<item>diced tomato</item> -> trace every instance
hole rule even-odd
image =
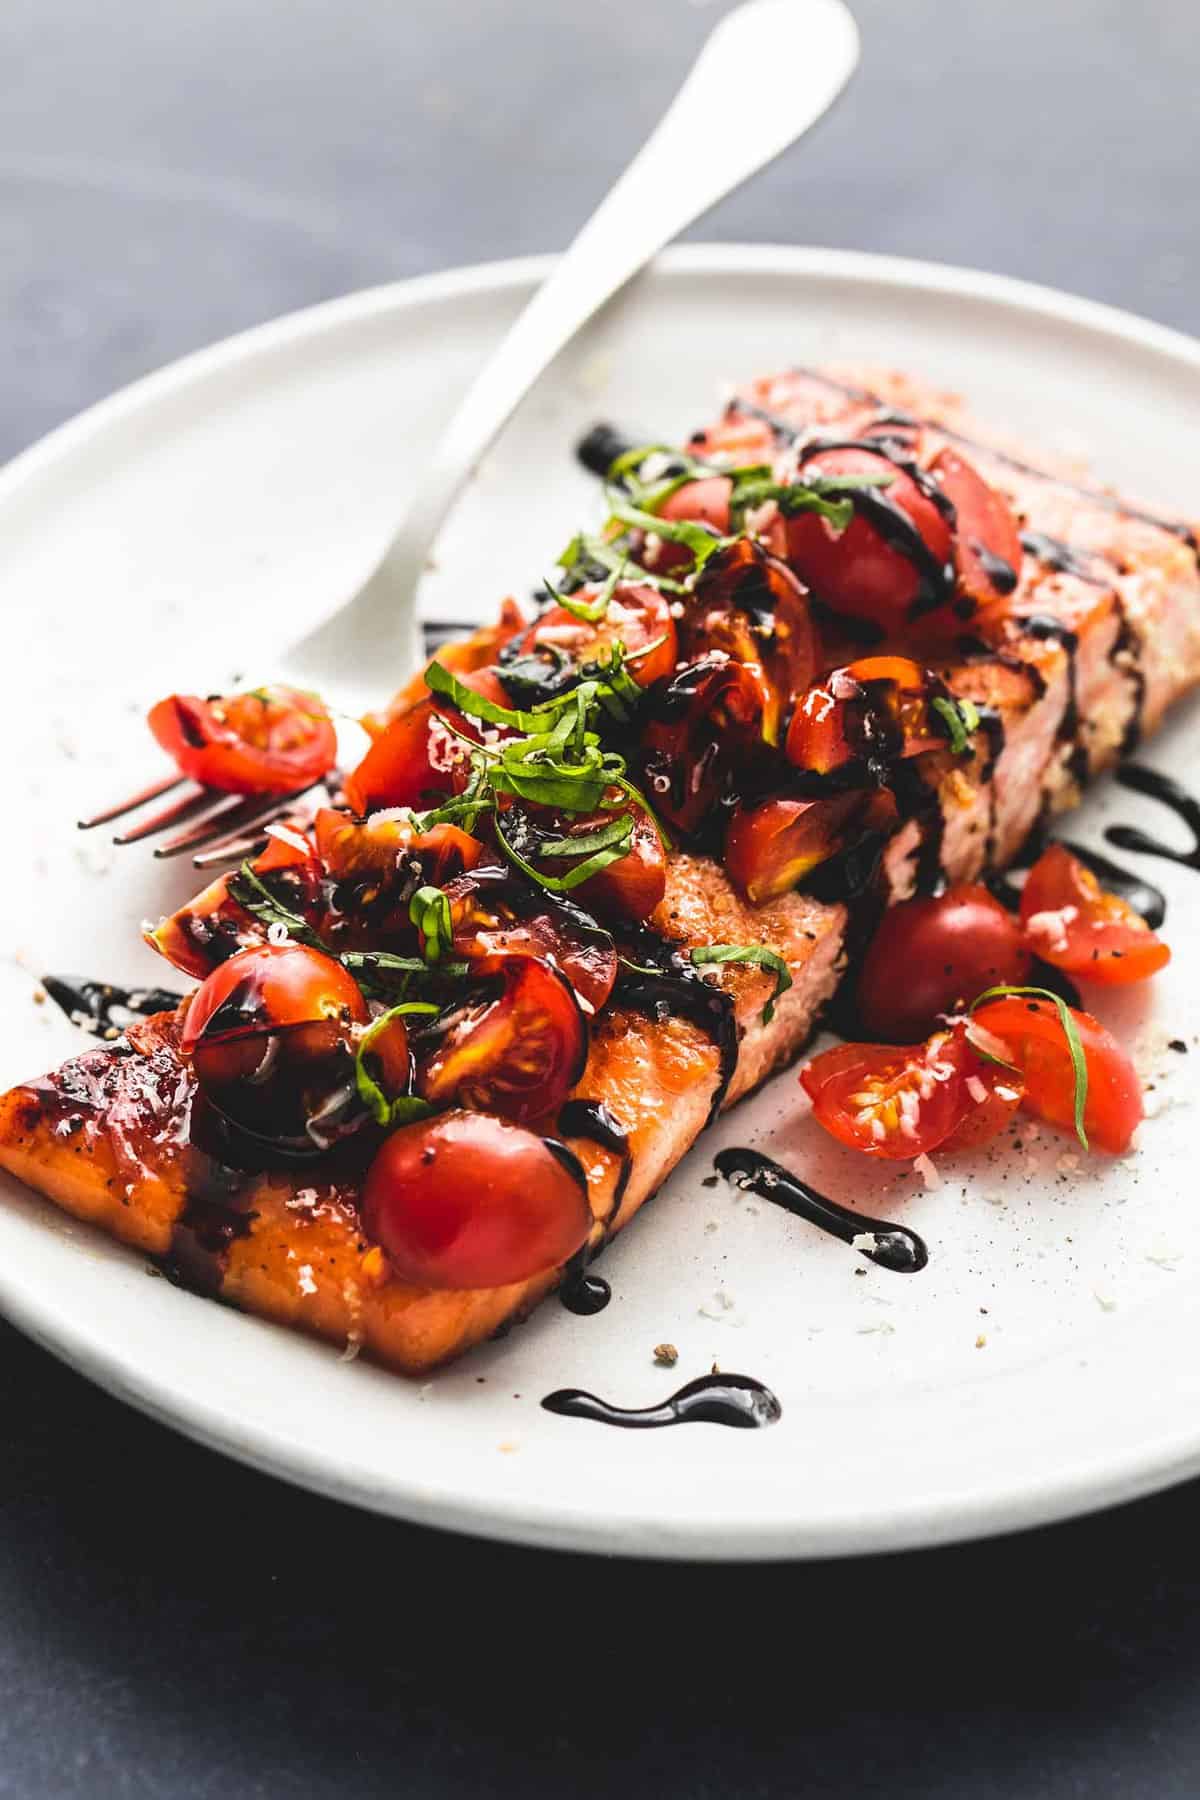
[[[1025,1105],[1044,1120],[1064,1130],[1075,1131],[1076,1080],[1067,1037],[1056,1005],[1047,998],[1011,995],[988,1002],[974,1013],[971,1024],[1008,1049],[1009,1059],[1019,1070],[1026,1088]],[[1130,1058],[1110,1032],[1088,1013],[1070,1009],[1087,1065],[1087,1095],[1083,1121],[1088,1143],[1118,1155],[1127,1149],[1144,1112],[1140,1083]]]
[[[558,1109],[583,1072],[588,1040],[586,1024],[571,984],[562,973],[540,957],[510,953],[481,961],[474,971],[482,977],[497,976],[502,984],[499,994],[469,1004],[454,1015],[435,1047],[420,1060],[417,1082],[419,1092],[435,1106],[461,1104],[521,1122],[542,1118]]]
[[[1022,549],[1016,520],[1006,498],[983,480],[971,463],[953,448],[942,449],[929,467],[955,511],[953,554],[959,593],[979,609],[1002,603],[1015,590],[1021,569]]]
[[[598,1011],[611,993],[619,967],[613,939],[581,907],[570,900],[554,900],[516,881],[507,866],[485,865],[445,884],[451,911],[454,955],[476,964],[512,953],[544,958],[562,972],[584,1004]]]
[[[1079,978],[1103,985],[1124,985],[1144,980],[1165,966],[1170,959],[1170,950],[1127,901],[1102,889],[1095,875],[1063,846],[1055,843],[1044,852],[1030,872],[1021,895],[1020,915],[1028,946],[1043,960]]]
[[[733,882],[752,903],[759,904],[788,892],[841,847],[848,827],[859,818],[868,802],[863,792],[849,792],[814,800],[775,798],[750,807],[738,806],[731,820],[725,844],[725,868]]]
[[[764,748],[763,722],[772,704],[771,688],[760,664],[714,659],[697,662],[671,683],[661,697],[658,710],[643,730],[641,744],[647,796],[655,810],[682,833],[693,834],[728,800],[734,772],[744,773]]]
[[[858,1011],[864,1031],[888,1043],[918,1042],[936,1029],[943,1015],[963,1010],[988,988],[1002,984],[1019,985],[1028,979],[1032,961],[1016,919],[980,884],[958,884],[939,895],[912,899],[894,906],[884,914],[864,958],[858,986]]]
[[[819,643],[806,591],[786,565],[744,536],[713,557],[701,575],[680,624],[680,643],[684,657],[692,661],[716,650],[741,663],[763,668],[767,681],[768,698],[763,712],[762,735],[769,744],[778,742],[782,714],[795,693],[808,687],[819,666]]]
[[[840,1045],[814,1058],[801,1072],[801,1082],[813,1101],[814,1116],[830,1134],[851,1148],[889,1160],[906,1160],[932,1151],[962,1133],[975,1144],[999,1130],[1020,1096],[1020,1081],[980,1056],[968,1042],[965,1027],[960,1023],[911,1048],[855,1043]]]
[[[501,651],[510,640],[525,628],[526,620],[515,600],[510,597],[503,601],[498,619],[494,624],[481,627],[468,637],[449,641],[439,647],[430,661],[435,660],[460,679],[495,664]],[[423,668],[410,678],[381,712],[364,715],[361,723],[372,737],[378,737],[395,718],[429,699]]]
[[[422,1288],[442,1290],[493,1288],[531,1279],[564,1264],[587,1240],[593,1220],[583,1172],[532,1132],[481,1113],[455,1112],[402,1127],[387,1139],[372,1163],[364,1188],[362,1219],[367,1236],[384,1249],[396,1277]]]
[[[786,560],[819,600],[838,613],[892,631],[907,624],[910,610],[929,588],[931,572],[949,563],[953,544],[947,519],[911,476],[886,457],[868,449],[842,448],[815,452],[802,460],[795,479],[802,483],[807,476],[874,475],[887,485],[857,490],[855,515],[840,534],[815,512],[801,512],[780,522]]]
[[[267,925],[236,903],[229,894],[229,875],[222,875],[182,908],[143,933],[147,943],[180,970],[201,980],[236,951],[266,942]],[[265,850],[252,862],[255,874],[270,877],[270,892],[314,929],[319,928],[324,908],[321,887],[322,868],[306,836],[295,827],[283,826],[269,837]]]
[[[485,852],[481,842],[451,823],[438,823],[422,834],[405,820],[378,816],[365,821],[329,808],[319,809],[312,824],[318,855],[325,870],[335,881],[372,877],[387,881],[395,876],[403,860],[410,867],[412,858],[419,858],[423,883],[439,887],[458,874],[475,867]]]
[[[176,762],[183,774],[211,788],[246,795],[302,789],[311,785],[333,766],[337,752],[336,734],[324,704],[317,696],[282,686],[273,686],[238,695],[206,698],[176,694],[154,705],[148,716],[149,727],[158,742]]]
[[[634,823],[626,852],[598,873],[589,877],[570,892],[579,904],[607,919],[637,924],[649,918],[664,897],[666,886],[666,851],[654,823],[643,808],[632,802],[627,809]],[[609,825],[620,814],[611,811],[572,819],[564,835],[585,835]],[[572,866],[565,858],[557,864],[560,873]]]

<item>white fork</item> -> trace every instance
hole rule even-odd
[[[842,0],[747,0],[720,19],[660,123],[523,310],[468,390],[436,444],[399,530],[363,586],[309,633],[273,660],[272,679],[341,698],[355,694],[382,669],[400,676],[423,659],[415,595],[436,535],[474,467],[535,382],[582,327],[667,243],[801,136],[824,114],[853,72],[859,56],[858,29]],[[244,832],[263,828],[261,804],[252,822],[226,799],[225,806],[160,847],[160,856],[208,846],[205,863],[232,856],[253,843]],[[124,836],[133,842],[203,811],[204,793],[191,795]],[[136,798],[139,806],[169,788],[161,784]],[[90,824],[119,816],[133,804],[104,813]]]

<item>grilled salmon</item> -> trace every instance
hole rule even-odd
[[[888,371],[790,372],[748,385],[696,444],[735,445],[746,459],[822,439],[854,440],[879,428],[922,431],[924,451],[963,446],[988,483],[1006,497],[1020,525],[1022,556],[1002,623],[974,639],[968,624],[937,666],[945,687],[984,714],[967,758],[936,747],[912,759],[923,802],[909,805],[881,855],[887,900],[901,899],[942,876],[957,881],[1008,864],[1041,817],[1075,803],[1085,783],[1157,726],[1169,704],[1200,678],[1200,573],[1194,529],[1091,485],[1076,467],[1036,464],[971,422],[958,401]],[[390,1366],[415,1374],[456,1356],[528,1311],[564,1277],[560,1268],[508,1286],[466,1291],[420,1289],[397,1279],[360,1224],[361,1165],[336,1154],[314,1166],[247,1171],[208,1128],[190,1059],[181,1052],[179,1017],[166,1012],[0,1098],[0,1165],[63,1207],[158,1259],[185,1284],[258,1314],[363,1349]],[[583,1164],[593,1219],[590,1250],[627,1224],[695,1141],[708,1120],[798,1054],[844,970],[850,914],[846,905],[793,890],[758,906],[746,900],[714,857],[677,850],[668,859],[665,893],[628,958],[632,971],[592,1020],[586,1064],[570,1098],[547,1124]],[[792,983],[770,1007],[776,975],[751,963],[695,968],[688,952],[713,945],[763,946],[782,959]],[[421,694],[412,688],[386,718],[411,713]],[[587,1127],[602,1107],[604,1130]]]

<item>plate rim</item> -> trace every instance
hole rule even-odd
[[[297,1485],[401,1519],[510,1542],[602,1553],[701,1561],[833,1557],[977,1539],[1096,1511],[1159,1490],[1200,1472],[1200,1428],[1176,1430],[1052,1477],[1030,1476],[1005,1488],[993,1482],[981,1491],[907,1501],[901,1513],[879,1507],[852,1521],[782,1524],[775,1519],[673,1519],[667,1536],[643,1513],[633,1518],[544,1504],[534,1495],[465,1489],[449,1480],[401,1477],[383,1487],[361,1471],[336,1469],[288,1430],[250,1435],[213,1400],[179,1394],[162,1367],[140,1368],[78,1319],[22,1290],[17,1275],[0,1267],[0,1311],[23,1333],[108,1392],[202,1444]],[[420,306],[525,289],[545,277],[558,258],[546,254],[464,265],[363,289],[279,316],[177,358],[92,405],[46,434],[0,468],[0,507],[121,422],[230,370]],[[664,251],[651,268],[700,276],[757,275],[842,280],[998,303],[1027,318],[1031,313],[1122,340],[1200,371],[1200,339],[1123,309],[1021,279],[955,265],[856,251],[781,244],[691,243]]]

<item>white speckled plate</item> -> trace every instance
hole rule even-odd
[[[1105,1009],[1142,1045],[1156,1112],[1136,1158],[1080,1166],[1061,1137],[997,1164],[955,1165],[938,1191],[866,1169],[801,1117],[794,1074],[782,1076],[705,1141],[604,1259],[614,1303],[597,1317],[575,1318],[551,1301],[521,1330],[419,1386],[148,1279],[144,1263],[7,1182],[0,1191],[0,1306],[18,1325],[99,1383],[197,1438],[292,1480],[402,1517],[533,1543],[688,1557],[811,1556],[923,1544],[1031,1524],[1121,1500],[1200,1471],[1200,1256],[1194,1243],[1194,1099],[1200,1065],[1200,879],[1184,868],[1141,861],[1168,894],[1175,962],[1156,992]],[[83,416],[0,476],[0,588],[9,638],[9,872],[3,888],[1,1081],[33,1075],[80,1046],[73,1028],[32,996],[41,971],[162,979],[136,928],[186,894],[192,873],[76,836],[73,817],[131,784],[153,758],[138,713],[162,690],[225,671],[270,675],[269,654],[359,578],[388,531],[423,441],[543,268],[526,262],[469,270],[368,293],[287,319],[183,362]],[[790,362],[842,356],[894,361],[967,391],[979,412],[1049,445],[1090,448],[1099,472],[1194,514],[1200,346],[1128,315],[989,276],[825,251],[697,246],[666,256],[552,373],[489,459],[450,527],[424,602],[429,616],[475,618],[533,580],[595,498],[569,452],[577,433],[601,414],[668,437],[701,420],[722,380]],[[927,1272],[907,1278],[876,1269],[800,1222],[706,1180],[719,1143],[770,1147],[834,1193],[915,1224],[932,1249]],[[774,1429],[735,1433],[710,1425],[634,1435],[548,1415],[538,1400],[559,1384],[593,1386],[622,1403],[648,1404],[715,1362],[770,1382],[784,1408]],[[1076,826],[1092,842],[1116,816],[1178,831],[1147,802],[1103,785]],[[1200,719],[1186,705],[1145,757],[1188,778],[1200,763]],[[678,1370],[656,1368],[651,1351],[663,1339],[679,1346]]]

